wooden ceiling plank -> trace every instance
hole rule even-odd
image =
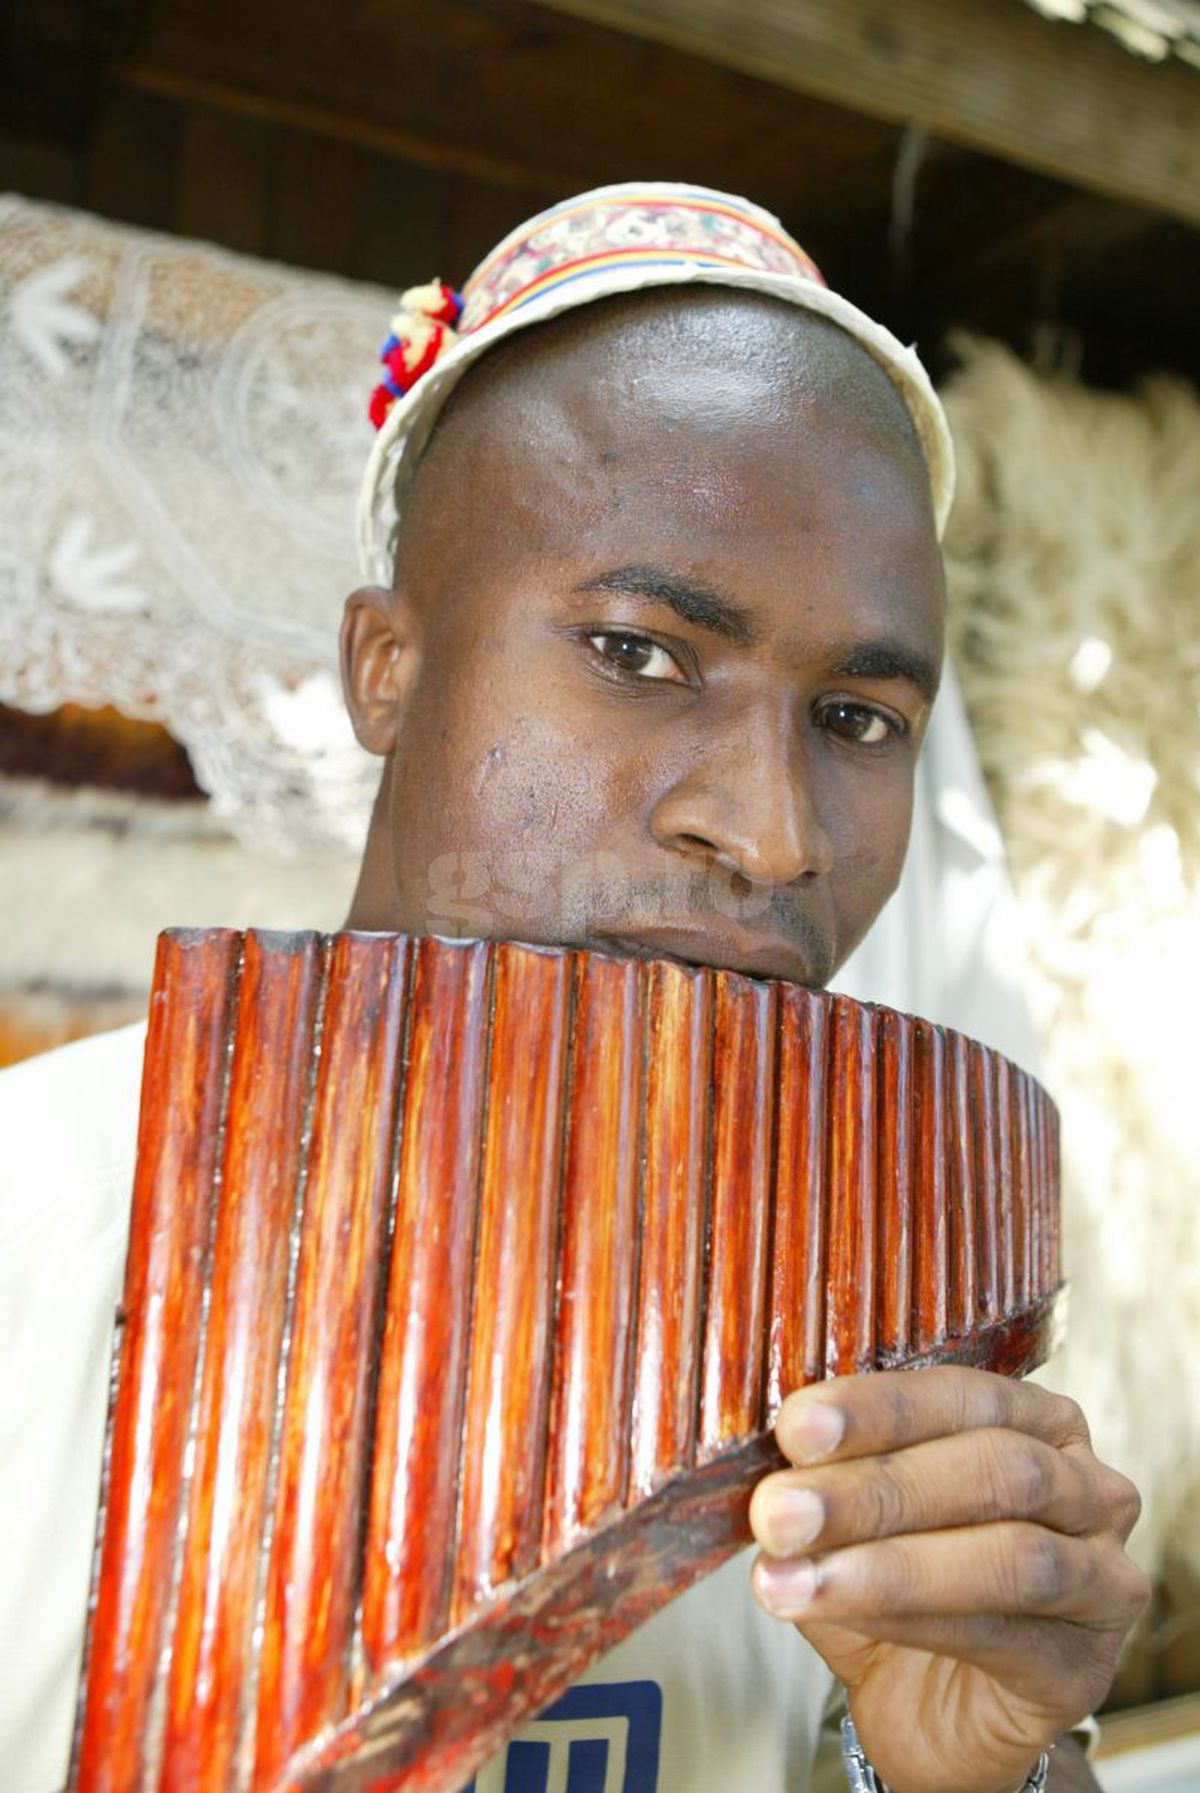
[[[113,73],[141,90],[208,98],[331,136],[353,133],[361,144],[487,182],[563,196],[584,186],[620,179],[671,178],[736,185],[773,209],[828,217],[852,211],[866,184],[886,183],[898,133],[895,126],[761,80],[637,36],[588,23],[525,0],[346,0],[335,10],[324,0],[226,0],[150,0],[141,36]]]
[[[916,122],[940,136],[1100,193],[1148,205],[1200,226],[1200,85],[1193,70],[1175,62],[1153,65],[1139,62],[1103,35],[1056,25],[1013,0],[806,0],[802,6],[793,0],[541,0],[547,8],[675,46],[745,72],[891,121]]]
[[[109,78],[114,87],[179,102],[221,110],[246,119],[264,121],[323,138],[399,157],[430,171],[450,171],[494,185],[526,189],[546,178],[546,170],[499,155],[476,152],[466,145],[317,104],[137,62],[117,62],[110,67]]]

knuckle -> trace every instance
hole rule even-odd
[[[1022,1527],[1013,1554],[1011,1571],[1016,1610],[1041,1611],[1056,1605],[1068,1590],[1070,1577],[1061,1544],[1056,1537],[1035,1527]]]
[[[1091,1445],[1090,1427],[1081,1406],[1072,1396],[1056,1395],[1057,1423],[1065,1443],[1081,1445],[1089,1449]]]
[[[885,1456],[877,1461],[860,1490],[862,1531],[864,1535],[874,1540],[883,1539],[903,1529],[908,1503],[908,1491],[892,1460]]]
[[[892,1541],[873,1547],[877,1559],[875,1581],[879,1597],[879,1610],[903,1613],[917,1610],[921,1603],[918,1597],[919,1573],[912,1555],[900,1542]]]
[[[990,1372],[976,1369],[947,1370],[947,1374],[956,1376],[954,1387],[956,1409],[954,1430],[961,1431],[1006,1429],[1011,1425],[1013,1417],[1013,1391],[1008,1379]]]
[[[916,1436],[917,1426],[916,1397],[920,1387],[919,1372],[888,1378],[882,1375],[878,1378],[884,1411],[884,1421],[887,1438],[895,1446],[903,1447]]]
[[[1013,1390],[1007,1379],[996,1374],[988,1374],[984,1383],[983,1410],[978,1423],[984,1427],[1004,1430],[1011,1427],[1014,1415]]]
[[[997,1451],[1001,1481],[1001,1503],[1019,1517],[1037,1517],[1045,1511],[1053,1497],[1055,1480],[1052,1460],[1037,1441],[1025,1435],[1004,1434],[1002,1446],[998,1441]]]
[[[1127,1477],[1116,1470],[1105,1468],[1102,1482],[1101,1499],[1106,1511],[1107,1518],[1122,1540],[1127,1540],[1142,1513],[1142,1498],[1135,1484]]]

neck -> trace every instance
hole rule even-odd
[[[390,758],[386,762],[374,804],[365,848],[351,905],[344,925],[348,929],[371,931],[389,931],[397,925],[390,898],[392,887],[391,860],[388,825],[392,771],[392,762]]]

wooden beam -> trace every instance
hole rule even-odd
[[[541,0],[545,7],[703,56],[736,70],[893,122],[913,122],[946,139],[1111,197],[1135,201],[1200,226],[1200,75],[1175,60],[1154,66],[1136,59],[1099,30],[1047,21],[1019,0],[763,0]]]
[[[503,155],[479,151],[451,139],[372,120],[341,108],[299,101],[258,89],[242,87],[132,61],[112,63],[107,73],[115,89],[163,98],[189,106],[203,106],[244,119],[288,127],[316,138],[353,145],[403,159],[431,171],[450,171],[474,180],[524,191],[536,185],[569,186],[570,181],[552,170],[548,175],[545,163],[517,162]]]

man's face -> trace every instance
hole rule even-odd
[[[941,572],[923,463],[895,424],[802,383],[783,387],[769,362],[639,354],[635,335],[629,355],[587,345],[548,356],[505,429],[465,438],[454,483],[435,468],[419,550],[402,561],[396,594],[358,593],[347,622],[347,685],[361,739],[391,757],[351,924],[446,934],[492,935],[677,956],[820,985],[858,942],[897,882],[908,836],[914,769],[941,660]]]

